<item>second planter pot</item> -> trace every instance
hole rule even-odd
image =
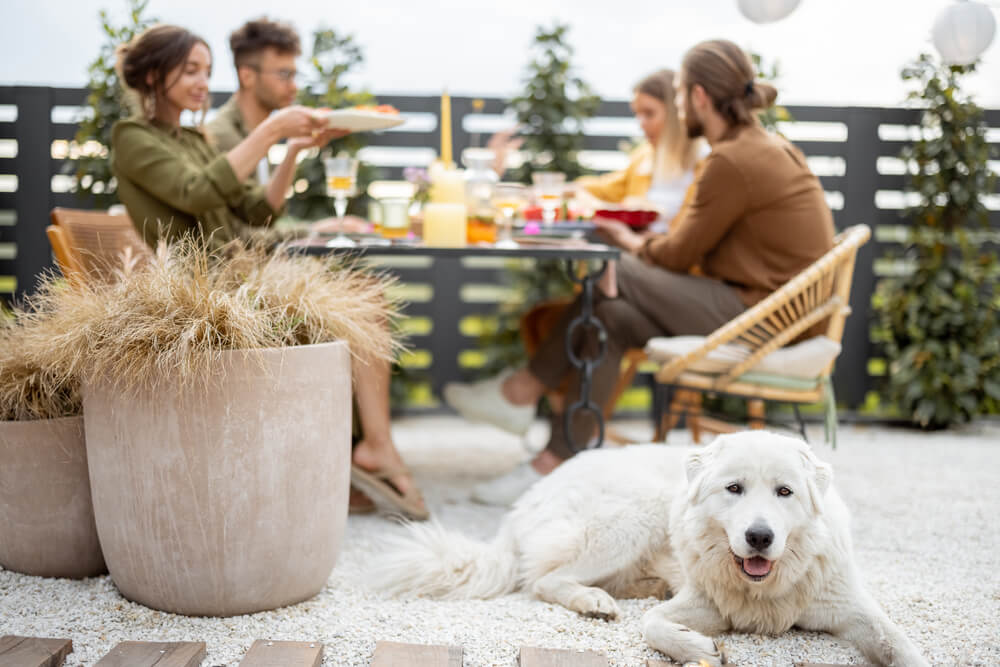
[[[107,573],[96,530],[89,483],[83,418],[78,416],[34,421],[0,421],[0,565],[7,569],[27,574],[51,577],[81,578]]]

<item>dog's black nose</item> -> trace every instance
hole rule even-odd
[[[760,523],[754,523],[745,533],[745,538],[748,545],[757,550],[762,551],[768,548],[772,544],[774,536],[773,532],[766,524]]]

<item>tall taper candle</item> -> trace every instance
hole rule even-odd
[[[441,146],[440,159],[446,168],[450,168],[453,162],[452,155],[452,138],[450,97],[446,90],[442,93],[441,100],[440,127],[441,135]]]

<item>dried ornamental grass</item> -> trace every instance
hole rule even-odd
[[[81,400],[78,383],[73,377],[67,378],[43,360],[51,356],[53,341],[18,318],[0,321],[0,421],[53,419],[80,415],[81,411]]]
[[[373,357],[391,358],[397,348],[387,324],[396,311],[385,295],[389,281],[310,257],[289,255],[281,249],[269,254],[260,248],[246,248],[235,244],[214,252],[192,239],[168,246],[160,245],[153,260],[140,267],[125,267],[112,285],[71,288],[47,278],[31,301],[35,313],[46,313],[47,325],[60,342],[53,364],[64,376],[107,381],[121,391],[152,390],[167,382],[185,386],[207,382],[218,375],[222,353],[232,350],[252,350],[345,340],[354,356],[362,360]]]

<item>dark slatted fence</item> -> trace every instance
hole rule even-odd
[[[915,137],[916,110],[862,107],[788,107],[794,120],[780,129],[806,153],[813,171],[820,177],[839,228],[858,223],[868,223],[875,231],[874,240],[862,249],[858,259],[843,352],[837,364],[835,381],[839,400],[851,410],[862,405],[882,369],[869,336],[869,300],[878,276],[898,269],[893,264],[876,261],[905,238],[907,222],[899,213],[912,195],[904,191],[905,166],[898,156],[902,147]],[[0,298],[6,300],[34,289],[38,274],[53,263],[44,230],[50,210],[55,206],[88,207],[73,191],[73,179],[65,174],[65,163],[81,150],[101,150],[100,146],[78,147],[72,141],[87,93],[83,88],[0,87]],[[505,263],[481,259],[452,260],[409,258],[385,264],[402,277],[401,295],[409,302],[407,328],[414,348],[404,362],[433,380],[417,403],[432,407],[435,391],[443,382],[461,377],[484,360],[475,347],[479,329],[477,316],[492,312],[506,295],[502,279]],[[441,138],[438,123],[439,99],[435,96],[381,96],[378,101],[396,106],[408,120],[403,126],[373,136],[360,157],[379,168],[381,178],[400,178],[404,167],[426,165],[435,155]],[[624,166],[621,146],[640,133],[625,102],[603,102],[597,116],[585,125],[586,145],[580,160],[594,169],[607,170]],[[457,157],[466,146],[482,146],[493,132],[514,124],[504,113],[505,101],[495,98],[452,97],[454,151]],[[991,143],[1000,144],[1000,109],[987,112]],[[994,229],[1000,227],[1000,198],[995,194],[987,199]],[[227,96],[218,92],[213,98],[219,105]]]

